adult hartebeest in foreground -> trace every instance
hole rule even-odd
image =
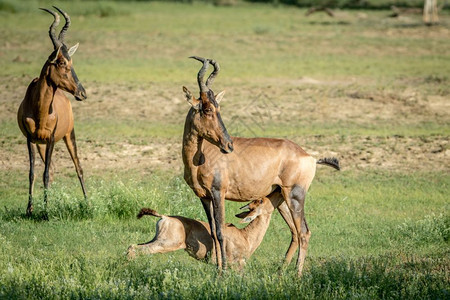
[[[298,275],[301,275],[307,249],[310,233],[304,215],[304,205],[306,193],[314,177],[317,163],[331,166],[339,170],[339,165],[337,159],[325,159],[317,160],[308,154],[298,145],[287,139],[257,138],[248,138],[230,137],[221,119],[219,103],[223,96],[224,92],[215,95],[210,86],[220,69],[216,61],[197,57],[193,57],[204,64],[198,73],[197,78],[200,90],[200,98],[196,99],[186,87],[182,87],[187,99],[191,106],[186,118],[183,137],[182,157],[185,166],[184,173],[185,180],[202,202],[211,228],[211,234],[214,241],[217,254],[217,263],[220,268],[226,268],[226,259],[223,234],[225,210],[224,205],[224,199],[241,202],[260,199],[270,194],[278,187],[285,201],[279,208],[283,217],[290,227],[293,239],[286,255],[286,262],[290,261],[299,244],[300,248],[297,261]],[[203,77],[210,63],[214,66],[214,70],[204,84]]]
[[[214,244],[211,235],[210,227],[208,223],[180,216],[168,216],[162,215],[151,209],[143,208],[138,215],[138,219],[145,215],[149,215],[162,218],[157,222],[155,236],[150,242],[136,245],[131,245],[128,249],[128,257],[133,258],[137,255],[144,254],[165,253],[183,249],[191,256],[199,260],[215,261],[215,257]],[[239,269],[243,268],[246,262],[258,247],[261,243],[270,223],[272,213],[276,207],[278,207],[283,200],[280,193],[275,192],[267,198],[253,201],[240,209],[249,209],[235,216],[242,218],[241,223],[250,223],[245,227],[240,229],[231,224],[226,224],[224,228],[224,237],[226,241],[226,247],[225,252],[228,262]]]
[[[65,35],[70,25],[70,16],[60,9],[55,7],[65,18],[65,24],[57,38],[55,30],[61,19],[56,12],[46,9],[41,9],[53,15],[54,19],[49,29],[49,33],[54,49],[45,63],[38,78],[33,79],[27,89],[26,94],[18,110],[18,124],[27,141],[30,165],[29,178],[29,198],[26,213],[30,216],[33,210],[33,202],[34,170],[36,147],[45,165],[43,178],[44,184],[44,200],[47,204],[47,191],[49,183],[52,179],[51,160],[54,144],[61,139],[64,140],[74,164],[85,197],[86,199],[86,191],[83,177],[83,173],[77,153],[74,126],[74,122],[71,104],[63,91],[69,92],[79,101],[86,99],[86,92],[77,77],[73,67],[71,58],[77,49],[78,44],[68,49],[64,42]]]

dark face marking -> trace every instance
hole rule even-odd
[[[207,93],[208,100],[213,104],[216,109],[217,107],[218,109],[219,105],[216,100],[215,97],[214,92],[211,90],[210,89]]]
[[[77,86],[77,90],[74,95],[76,100],[81,101],[86,99],[87,98],[85,89],[79,81],[74,69],[72,65],[71,67],[71,71],[72,77]]]
[[[75,99],[79,101],[83,100],[87,98],[85,90],[78,78],[72,64],[72,60],[68,52],[67,47],[63,44],[59,50],[59,54],[57,49],[53,51],[49,58],[49,62],[53,65],[54,71],[51,76],[53,82],[57,87],[62,89],[74,95]],[[57,58],[56,55],[59,55]]]
[[[195,127],[201,137],[207,140],[211,143],[215,145],[224,153],[229,153],[233,151],[233,143],[226,129],[220,114],[220,108],[218,104],[214,99],[212,91],[207,92],[213,96],[209,99],[206,93],[202,93],[200,98],[198,107],[194,108],[196,112],[200,117],[197,121]]]

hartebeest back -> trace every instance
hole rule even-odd
[[[316,160],[295,143],[286,139],[230,137],[221,119],[219,101],[223,97],[223,92],[215,96],[210,86],[212,80],[217,74],[219,69],[217,61],[195,57],[204,64],[198,74],[198,82],[200,89],[200,99],[194,98],[187,88],[183,87],[187,100],[192,106],[187,115],[184,128],[182,156],[185,167],[184,174],[185,180],[201,200],[211,227],[212,237],[215,242],[218,262],[219,267],[226,268],[226,261],[223,231],[225,222],[224,199],[235,201],[249,201],[263,198],[272,193],[275,189],[280,188],[283,197],[287,205],[281,205],[281,213],[290,227],[293,236],[291,244],[286,255],[286,260],[290,261],[289,255],[293,256],[299,242],[301,248],[298,257],[298,274],[301,275],[310,234],[304,215],[304,204],[306,193],[315,175],[316,163],[325,164],[340,169],[337,159],[330,159]],[[204,73],[210,62],[216,68],[205,84],[203,81]]]
[[[17,117],[19,126],[27,141],[30,162],[29,181],[29,197],[27,209],[27,215],[31,215],[33,210],[34,167],[36,147],[45,165],[43,178],[45,191],[43,200],[47,203],[47,191],[49,183],[52,179],[51,160],[54,144],[61,139],[64,140],[75,166],[78,177],[85,197],[86,193],[81,165],[78,157],[75,137],[74,122],[71,104],[63,91],[70,93],[79,101],[86,99],[86,92],[82,85],[79,81],[73,67],[72,56],[78,48],[78,44],[68,49],[64,41],[65,35],[70,25],[70,16],[60,9],[55,7],[65,18],[65,24],[57,38],[55,30],[61,19],[56,12],[46,9],[41,9],[53,15],[54,19],[49,29],[49,34],[54,49],[45,63],[38,78],[33,79],[19,108]]]

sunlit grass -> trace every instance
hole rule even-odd
[[[334,19],[318,14],[305,18],[305,9],[283,6],[241,4],[235,7],[217,7],[199,2],[193,4],[114,1],[7,1],[16,12],[0,11],[0,73],[5,89],[0,125],[0,147],[6,155],[0,174],[0,298],[83,299],[159,298],[208,299],[304,299],[443,299],[448,297],[449,236],[448,189],[450,179],[443,160],[441,170],[391,170],[372,165],[366,168],[357,168],[344,159],[342,172],[319,167],[306,201],[306,215],[312,234],[304,275],[297,280],[294,263],[282,272],[278,270],[290,240],[289,230],[277,211],[260,248],[250,260],[243,274],[230,271],[220,277],[213,265],[196,262],[183,251],[142,257],[132,261],[125,260],[125,251],[130,244],[148,241],[154,236],[157,218],[151,217],[135,220],[135,214],[145,205],[163,213],[207,220],[200,201],[185,183],[181,172],[154,168],[142,169],[139,163],[126,165],[105,159],[104,166],[95,169],[83,160],[89,198],[84,199],[73,167],[59,169],[49,193],[48,205],[44,205],[41,169],[37,170],[35,190],[35,216],[27,219],[25,212],[28,196],[28,175],[25,139],[18,128],[15,113],[29,81],[38,75],[52,48],[47,35],[51,17],[36,8],[57,5],[72,14],[72,25],[67,38],[69,45],[81,42],[74,59],[76,72],[88,91],[93,91],[85,103],[72,102],[80,156],[84,159],[92,148],[117,152],[124,143],[139,145],[179,144],[176,155],[180,154],[184,119],[187,108],[180,87],[185,84],[196,94],[198,65],[188,56],[199,55],[217,59],[223,67],[214,87],[227,90],[227,98],[222,104],[221,113],[230,134],[237,136],[287,137],[312,150],[316,146],[333,150],[339,145],[359,141],[354,150],[365,140],[364,150],[386,147],[384,139],[400,136],[394,143],[419,143],[428,138],[441,139],[440,148],[426,150],[448,151],[445,141],[450,133],[448,121],[439,110],[422,112],[432,95],[439,106],[449,94],[449,40],[442,37],[447,29],[448,12],[442,12],[443,22],[439,27],[422,28],[420,16],[412,16],[407,19],[387,19],[387,11],[343,11]],[[343,117],[338,113],[341,105],[355,105],[368,115]],[[242,204],[226,202],[226,220],[236,223],[234,215]],[[271,100],[263,115],[255,115],[250,106],[264,105],[264,96]],[[385,105],[398,109],[391,117],[385,117],[374,110]],[[24,163],[11,164],[11,157],[21,148]],[[302,77],[317,80],[317,84],[300,83]],[[384,151],[400,156],[394,148]],[[45,211],[50,221],[42,220]],[[159,108],[172,105],[168,111]]]
[[[383,299],[385,293],[393,293],[393,298],[414,297],[438,297],[445,293],[446,246],[449,240],[449,216],[445,212],[448,175],[442,174],[393,175],[388,173],[371,172],[364,175],[352,172],[320,172],[312,187],[306,203],[306,217],[313,233],[304,278],[296,281],[293,266],[281,273],[277,271],[290,240],[287,227],[276,211],[264,241],[249,262],[244,276],[231,272],[220,279],[212,266],[197,262],[182,251],[173,253],[141,257],[129,263],[124,257],[129,244],[151,240],[155,231],[156,218],[135,219],[134,214],[143,206],[151,207],[162,213],[180,215],[205,220],[200,202],[180,177],[165,173],[155,174],[149,178],[129,177],[103,179],[89,178],[89,203],[85,203],[72,179],[63,177],[51,189],[48,207],[49,221],[25,218],[26,189],[14,182],[26,181],[11,173],[7,177],[15,194],[1,194],[5,209],[0,212],[1,224],[0,277],[2,281],[1,295],[9,297],[25,296],[51,298],[72,295],[107,298],[138,297],[159,297],[170,294],[190,298],[200,295],[211,297],[217,292],[228,298],[309,295],[313,298],[332,297],[353,298],[355,293]],[[227,203],[227,220],[235,220],[233,214],[238,211],[239,203]],[[36,216],[43,210],[42,191],[36,194]]]

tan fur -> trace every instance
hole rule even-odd
[[[62,40],[57,40],[58,46],[43,66],[39,77],[34,79],[27,88],[26,94],[18,110],[17,118],[19,127],[23,134],[27,139],[30,161],[30,172],[29,179],[30,183],[27,215],[31,215],[33,210],[32,200],[34,181],[34,160],[36,148],[45,164],[44,179],[44,188],[48,189],[48,184],[52,181],[53,173],[51,158],[54,144],[60,140],[64,140],[75,166],[85,197],[86,197],[82,170],[77,153],[74,129],[74,121],[71,104],[63,91],[73,94],[79,101],[86,98],[85,90],[74,76],[72,61]],[[59,23],[59,17],[55,16],[55,21],[52,25],[50,33],[55,22]],[[76,47],[71,47],[70,54],[75,53]],[[65,15],[66,20],[69,17]],[[45,201],[47,200],[45,192]]]
[[[216,227],[212,234],[218,254],[218,266],[225,268],[226,257],[221,251],[226,248],[226,241],[221,240],[221,232],[225,225],[224,214],[225,216],[224,200],[245,201],[264,198],[279,187],[286,204],[279,206],[280,212],[288,225],[292,234],[292,240],[286,255],[286,263],[290,262],[299,244],[300,248],[297,261],[298,275],[301,275],[308,245],[310,234],[304,214],[304,203],[306,194],[315,175],[317,161],[299,146],[291,141],[284,139],[260,138],[246,138],[232,137],[232,143],[225,142],[228,135],[225,128],[218,126],[217,122],[213,124],[202,121],[203,116],[192,107],[186,118],[183,140],[182,158],[185,166],[184,173],[185,180],[201,200],[207,213],[211,215],[211,223]],[[214,110],[219,111],[218,105]],[[189,91],[186,96],[191,95]]]
[[[179,216],[170,216],[160,215],[161,219],[157,222],[155,237],[148,243],[129,246],[127,255],[131,259],[141,254],[165,253],[183,249],[191,256],[199,260],[205,260],[209,258],[214,262],[215,258],[214,244],[211,235],[210,228],[208,223]],[[279,193],[275,193],[268,198],[256,200],[249,204],[250,212],[239,214],[245,216],[245,220],[251,220],[250,224],[240,230],[231,224],[226,224],[224,234],[225,240],[227,241],[225,250],[227,258],[231,265],[239,269],[243,268],[246,262],[254,252],[260,244],[269,225],[273,210],[284,200]],[[148,213],[147,215],[156,215]]]
[[[197,79],[200,89],[200,99],[195,99],[187,88],[183,87],[186,98],[192,107],[187,115],[184,129],[182,155],[184,166],[184,178],[187,183],[201,200],[209,222],[217,256],[217,264],[220,269],[225,269],[227,257],[225,253],[226,242],[224,238],[225,218],[225,200],[238,201],[247,201],[266,197],[278,188],[286,203],[279,207],[280,212],[288,225],[292,234],[292,240],[285,258],[288,264],[300,244],[297,262],[298,275],[301,276],[310,234],[304,215],[304,205],[306,194],[315,175],[317,161],[296,144],[286,139],[254,138],[246,138],[230,137],[220,116],[220,107],[208,82],[216,77],[220,69],[216,61],[198,57],[192,57],[200,61],[203,65],[198,74]],[[214,70],[204,85],[203,80],[208,63],[214,64]],[[337,161],[326,159],[319,162],[328,164],[338,169]]]

